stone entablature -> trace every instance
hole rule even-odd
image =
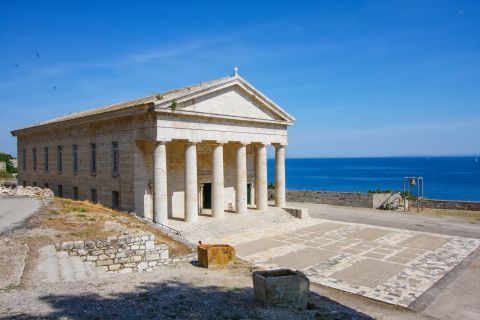
[[[165,244],[155,245],[153,234],[144,234],[140,235],[127,235],[116,237],[110,237],[106,239],[70,241],[55,244],[57,251],[67,251],[70,256],[79,256],[83,261],[92,263],[94,266],[102,268],[105,271],[111,273],[127,273],[141,271],[150,271],[163,265],[172,262],[169,258],[169,247]]]

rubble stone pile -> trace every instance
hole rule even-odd
[[[15,188],[0,186],[0,194],[4,194],[12,196],[26,196],[30,197],[49,198],[53,198],[54,194],[52,190],[48,188],[42,188],[30,186],[22,187],[24,186],[18,186]]]

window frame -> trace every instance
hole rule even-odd
[[[120,210],[120,192],[118,191],[112,191],[112,201],[111,206],[112,204],[112,209],[116,210]]]
[[[91,188],[90,191],[90,202],[91,202],[96,204],[98,200],[97,199],[97,189],[95,188]]]
[[[78,186],[73,186],[72,190],[73,194],[73,199],[75,200],[79,200],[79,190]]]
[[[62,147],[63,146],[59,145],[57,147],[57,171],[58,173],[62,173],[63,167],[63,162]]]
[[[111,150],[112,154],[111,164],[112,166],[112,175],[114,176],[118,176],[119,174],[119,145],[118,141],[112,141],[111,148],[113,149]]]
[[[32,151],[32,166],[33,170],[37,170],[37,148],[33,148]]]
[[[22,150],[22,169],[25,170],[26,170],[27,165],[26,150],[24,147]]]
[[[44,171],[47,172],[49,171],[49,149],[48,147],[44,147]]]
[[[72,147],[72,172],[74,173],[78,173],[78,146],[77,144],[73,144]]]
[[[92,174],[96,174],[97,170],[96,152],[96,143],[90,143],[90,173]]]

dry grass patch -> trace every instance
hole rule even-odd
[[[436,209],[426,208],[418,213],[433,216],[462,219],[474,224],[480,223],[480,212],[478,211],[457,210],[447,209]],[[412,210],[413,214],[417,212]]]
[[[99,204],[95,204],[88,201],[77,201],[69,199],[55,198],[53,202],[38,215],[35,215],[29,222],[32,227],[40,227],[56,231],[55,241],[85,240],[105,238],[111,236],[116,236],[149,232],[155,235],[155,241],[159,244],[163,243],[170,246],[171,255],[183,255],[192,252],[188,247],[174,240],[164,233],[157,229],[139,220],[135,217],[129,214],[110,209]]]

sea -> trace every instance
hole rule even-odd
[[[404,177],[423,177],[424,185],[424,197],[435,199],[475,201],[480,201],[480,156],[459,156],[455,157],[396,157],[362,158],[286,158],[286,189],[335,191],[346,192],[366,192],[376,190],[387,190],[404,191]],[[274,159],[268,159],[268,182],[274,182],[275,167]],[[411,187],[411,192],[416,193],[415,186]]]

